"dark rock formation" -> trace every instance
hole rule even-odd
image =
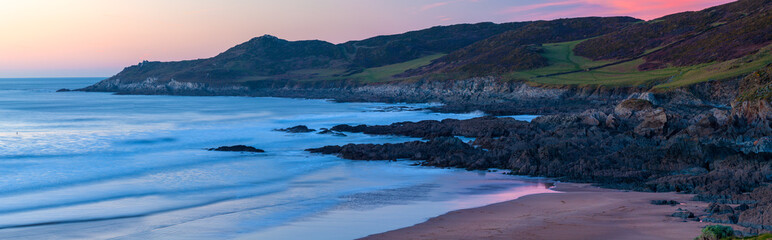
[[[680,204],[678,201],[670,200],[653,200],[652,199],[651,204],[658,205],[667,205],[674,206]]]
[[[674,217],[681,218],[685,220],[689,219],[693,219],[694,220],[696,216],[691,211],[679,209],[670,216]]]
[[[456,156],[458,161],[465,161],[464,156],[479,154],[482,150],[476,149],[457,138],[451,137],[439,137],[426,142],[418,141],[395,144],[350,144],[342,146],[329,146],[306,150],[313,153],[337,154],[344,158],[354,160],[396,160],[400,159],[421,160],[426,160],[430,161],[437,158],[452,159]]]
[[[360,125],[356,126],[344,125],[337,125],[330,129],[334,131],[361,133],[376,135],[399,135],[422,138],[447,137],[455,136],[476,137],[501,137],[509,134],[509,129],[526,127],[528,123],[510,118],[498,118],[489,116],[466,120],[445,119],[441,121],[429,120],[417,122],[404,122],[396,123],[386,126],[374,126]]]
[[[63,88],[56,91],[57,92],[68,92],[72,91],[72,90],[65,88]]]
[[[281,129],[275,129],[275,131],[280,131],[292,133],[307,133],[317,131],[314,129],[309,129],[307,126],[303,125],[299,125],[293,127]]]
[[[588,110],[580,113],[541,116],[529,123],[507,118],[486,117],[464,120],[404,122],[381,126],[339,125],[331,129],[337,131],[384,135],[399,135],[423,138],[429,140],[394,144],[351,144],[344,146],[329,146],[309,151],[339,155],[343,158],[361,160],[390,160],[403,159],[420,160],[422,165],[474,169],[500,168],[510,170],[513,174],[552,177],[566,180],[598,183],[604,186],[642,191],[671,191],[697,194],[697,199],[716,203],[709,208],[705,221],[724,223],[735,223],[757,229],[771,229],[772,190],[768,187],[772,182],[772,153],[769,128],[772,117],[768,100],[755,100],[751,103],[736,102],[733,109],[701,107],[675,107],[669,104],[674,98],[665,97],[661,98],[643,95],[623,101],[614,108]],[[474,137],[475,141],[470,144],[457,140],[454,136]],[[746,204],[742,207],[731,208],[727,203]]]
[[[334,131],[326,128],[321,128],[319,132],[316,134],[325,134],[342,137],[348,136],[347,135],[341,132]]]
[[[235,152],[250,152],[261,153],[266,151],[249,146],[241,145],[236,145],[234,146],[224,146],[216,148],[211,148],[207,150],[212,151],[216,151]]]

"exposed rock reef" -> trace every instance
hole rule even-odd
[[[309,129],[307,126],[303,125],[299,125],[293,127],[281,129],[275,129],[275,131],[281,131],[291,133],[305,133],[314,132],[317,130],[313,129]]]
[[[768,97],[741,97],[751,95],[769,85],[772,65],[750,75],[737,82],[741,87],[730,109],[719,107],[695,107],[684,100],[674,100],[674,96],[666,94],[634,94],[612,108],[592,109],[579,113],[542,116],[529,123],[507,118],[484,117],[467,120],[422,121],[397,123],[385,126],[360,126],[339,125],[330,129],[337,131],[384,135],[399,135],[423,138],[427,140],[395,144],[351,144],[343,146],[330,146],[308,150],[314,152],[339,155],[344,158],[356,160],[391,160],[404,159],[417,160],[427,166],[479,169],[499,168],[511,170],[512,174],[553,177],[566,180],[598,183],[605,186],[642,191],[672,191],[698,194],[698,199],[722,204],[707,210],[709,215],[701,220],[728,223],[734,223],[760,231],[772,231],[772,111]],[[476,138],[473,142],[465,143],[455,136]],[[689,213],[678,213],[679,217],[689,218]],[[725,204],[744,204],[730,207]]]
[[[250,146],[240,145],[236,145],[234,146],[224,146],[216,148],[211,148],[207,150],[211,151],[215,151],[232,152],[251,152],[260,153],[265,152],[264,150],[255,148]]]

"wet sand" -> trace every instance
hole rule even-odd
[[[586,184],[558,183],[554,190],[558,192],[530,195],[510,201],[477,208],[454,211],[431,219],[423,223],[410,227],[369,236],[363,239],[555,239],[692,239],[700,234],[701,228],[710,224],[693,221],[687,221],[669,216],[679,208],[686,209],[699,215],[708,203],[691,201],[693,195],[670,193],[649,193],[622,191],[595,187]],[[651,200],[675,200],[682,203],[676,206],[650,204]]]

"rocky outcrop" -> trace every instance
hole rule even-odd
[[[680,218],[686,220],[690,219],[692,220],[696,220],[696,217],[694,213],[690,211],[686,210],[682,210],[680,209],[670,216]]]
[[[367,84],[348,81],[327,81],[301,82],[282,80],[267,80],[257,83],[243,84],[217,85],[206,83],[164,81],[157,78],[150,78],[140,82],[125,82],[118,78],[109,78],[89,87],[78,90],[83,91],[114,92],[120,94],[167,95],[196,95],[209,96],[213,95],[271,97],[290,97],[332,99],[343,102],[402,102],[417,103],[439,102],[444,104],[432,110],[447,112],[467,112],[480,110],[497,115],[528,114],[540,114],[583,111],[588,108],[602,108],[609,103],[623,100],[631,93],[641,91],[635,88],[577,87],[552,88],[531,86],[524,82],[502,81],[494,77],[483,77],[460,80],[432,81],[425,80]]]
[[[118,94],[151,95],[183,95],[206,96],[248,96],[250,91],[247,87],[236,85],[226,85],[220,86],[211,84],[190,82],[180,82],[173,79],[166,81],[162,81],[157,78],[148,78],[144,81],[138,82],[124,82],[119,78],[109,78],[93,85],[82,89],[78,89],[79,91],[102,92],[114,92]]]
[[[651,204],[656,205],[666,205],[675,206],[681,203],[677,202],[679,201],[671,200],[653,200],[652,199]]]
[[[332,128],[337,131],[384,135],[399,135],[423,138],[429,140],[394,144],[352,144],[344,146],[330,146],[310,151],[339,155],[344,158],[362,160],[385,160],[408,159],[421,161],[421,165],[441,167],[456,167],[470,169],[487,169],[492,168],[509,169],[513,174],[554,177],[567,180],[596,182],[606,186],[644,191],[671,191],[696,193],[701,200],[725,203],[746,203],[748,207],[735,209],[721,206],[705,217],[706,221],[743,224],[758,229],[769,227],[764,221],[768,213],[762,211],[769,202],[768,197],[748,194],[772,183],[772,155],[761,148],[748,150],[749,140],[759,141],[752,146],[765,146],[768,136],[751,123],[741,124],[742,120],[733,116],[731,111],[717,108],[685,111],[656,106],[648,100],[634,98],[621,102],[612,110],[588,110],[581,113],[552,115],[540,117],[529,123],[507,118],[486,117],[464,120],[405,122],[379,126],[357,125],[339,125]],[[453,136],[475,137],[473,142],[466,144]]]
[[[325,128],[321,128],[319,132],[316,134],[330,135],[334,136],[343,137],[347,136],[347,135],[341,132],[335,131]]]
[[[313,129],[309,129],[307,126],[303,125],[299,125],[293,127],[281,129],[275,129],[275,131],[279,131],[291,133],[305,133],[314,132],[317,130]]]
[[[499,118],[488,116],[466,120],[447,119],[441,121],[429,120],[417,122],[402,122],[396,123],[386,126],[375,126],[359,125],[355,126],[345,125],[341,125],[333,126],[332,131],[362,133],[376,135],[399,135],[429,139],[437,137],[450,137],[454,136],[477,137],[499,137],[509,135],[510,129],[526,127],[528,123],[510,118]]]
[[[344,158],[354,160],[396,160],[400,159],[419,160],[430,160],[441,156],[444,158],[453,158],[454,155],[463,156],[473,154],[482,150],[476,149],[457,138],[447,137],[438,137],[426,142],[418,141],[396,144],[352,144],[341,146],[328,146],[320,148],[310,149],[306,150],[313,153],[336,154],[340,155]]]
[[[255,148],[250,146],[240,145],[236,145],[234,146],[224,146],[216,148],[211,148],[207,150],[211,151],[215,151],[234,152],[251,152],[260,153],[265,152],[264,150]]]

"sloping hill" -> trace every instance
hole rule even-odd
[[[148,78],[155,78],[167,81],[173,79],[177,81],[194,82],[205,82],[209,83],[233,81],[237,79],[284,74],[290,71],[311,68],[338,68],[346,64],[347,59],[343,51],[336,45],[321,41],[305,41],[291,42],[267,35],[258,37],[236,46],[212,58],[188,61],[174,62],[145,62],[127,68],[111,78],[121,79],[129,81],[143,81]]]
[[[376,37],[359,41],[353,41],[337,45],[319,40],[303,41],[288,41],[268,35],[255,38],[236,46],[213,58],[174,62],[145,62],[126,68],[110,79],[119,79],[124,82],[140,82],[150,78],[162,82],[174,81],[216,84],[237,84],[250,81],[285,79],[294,80],[324,80],[345,78],[364,72],[366,68],[372,68],[401,63],[455,50],[475,42],[506,31],[519,28],[529,24],[528,22],[499,24],[491,23],[465,24],[437,27],[400,34]]]
[[[364,68],[376,67],[403,62],[438,53],[448,53],[478,41],[512,30],[518,29],[531,23],[529,22],[518,22],[498,24],[488,22],[475,24],[462,24],[447,26],[441,26],[400,34],[375,37],[359,41],[352,41],[341,44],[353,57],[352,61],[356,66]]]
[[[497,74],[533,68],[545,67],[550,64],[548,59],[539,54],[545,51],[540,44],[571,41],[589,38],[620,30],[640,20],[634,18],[624,17],[601,18],[597,17],[584,18],[564,19],[549,21],[538,21],[521,28],[509,31],[478,42],[451,53],[427,66],[422,73],[433,72],[462,72],[474,75]]]
[[[593,39],[588,40],[576,46],[575,51],[577,55],[587,57],[594,60],[627,59],[643,57],[648,53],[652,53],[645,57],[646,63],[641,65],[641,70],[664,68],[669,64],[677,66],[685,66],[732,59],[752,54],[769,43],[772,35],[769,13],[772,6],[772,0],[741,0],[736,2],[710,8],[701,11],[678,13],[635,25],[625,29]]]
[[[545,84],[554,86],[575,85],[600,85],[618,87],[640,87],[667,90],[707,81],[734,78],[750,73],[772,62],[772,0],[744,0],[695,12],[680,13],[633,25],[627,28],[598,37],[576,42],[558,43],[564,51],[571,47],[573,52],[567,55],[571,59],[548,53],[541,53],[552,63],[545,67],[511,72],[503,75],[504,79],[524,80],[541,85]]]
[[[458,80],[476,77],[492,77],[498,80],[516,80],[539,86],[596,85],[623,87],[670,89],[706,81],[730,78],[750,73],[772,62],[772,0],[741,0],[699,11],[674,14],[646,22],[628,17],[594,17],[500,24],[491,23],[463,24],[437,27],[395,35],[381,36],[336,45],[322,41],[288,41],[269,36],[255,38],[212,58],[177,62],[144,62],[126,69],[102,83],[86,89],[92,91],[116,91],[120,85],[136,84],[129,89],[157,86],[151,93],[164,93],[163,84],[192,83],[199,89],[209,86],[222,86],[239,88],[239,94],[247,94],[252,89],[299,84],[310,87],[359,85],[381,82],[410,81]]]

